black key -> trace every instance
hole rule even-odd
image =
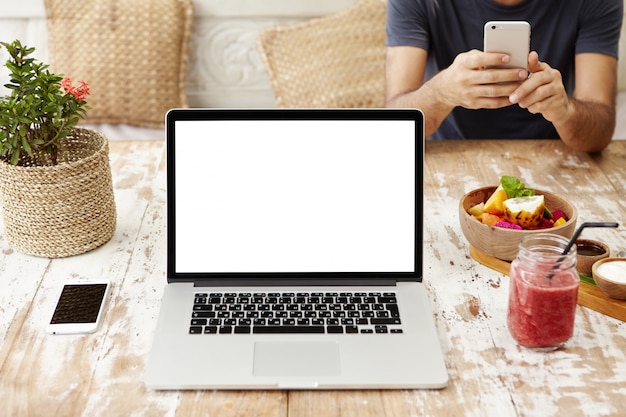
[[[394,329],[396,328],[392,329],[391,328],[390,333],[397,333],[395,334],[403,333],[403,330],[401,329]]]
[[[396,304],[397,302],[397,300],[395,296],[383,296],[378,298],[378,302],[384,304]]]
[[[387,326],[383,325],[377,325],[379,326],[375,326],[375,332],[378,333],[388,333],[388,329]]]
[[[345,326],[345,329],[346,333],[358,333],[358,327],[353,325],[347,325],[349,326]]]
[[[203,318],[201,319],[192,319],[190,324],[192,327],[199,326],[203,326],[207,324],[207,319]]]
[[[330,325],[332,326],[327,326],[327,332],[330,333],[343,333],[343,328],[342,326],[338,326]]]
[[[218,330],[217,326],[205,326],[204,330],[204,334],[216,334]]]
[[[199,297],[204,298],[208,297],[208,294],[206,293],[197,293],[196,292],[195,297]]]
[[[373,333],[373,330],[371,329],[362,329],[361,328],[360,333],[365,334],[369,334]]]
[[[388,311],[392,318],[393,317],[398,317],[400,316],[399,311],[397,304],[389,304],[386,306]]]
[[[215,317],[215,312],[209,311],[198,311],[192,313],[192,318],[211,318]]]
[[[269,334],[286,333],[324,333],[324,326],[265,326],[263,327],[253,327],[253,333]]]
[[[400,318],[370,318],[370,323],[374,325],[392,325],[396,324],[397,325],[401,324],[401,322]]]
[[[189,334],[201,334],[202,332],[202,326],[191,326],[189,330]]]
[[[220,326],[219,331],[220,334],[232,333],[232,326]]]
[[[193,311],[209,311],[213,310],[213,306],[211,305],[194,305],[193,307]]]
[[[234,329],[234,333],[237,334],[246,334],[251,332],[251,327],[249,326],[235,326]]]

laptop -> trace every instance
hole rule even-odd
[[[145,375],[146,386],[157,389],[365,389],[441,388],[447,386],[448,376],[427,293],[422,282],[423,160],[424,125],[422,112],[409,109],[173,109],[166,115],[167,149],[167,282]]]

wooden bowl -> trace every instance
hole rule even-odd
[[[502,260],[511,261],[516,257],[520,240],[529,235],[539,233],[551,233],[571,238],[575,231],[577,219],[577,211],[569,202],[549,192],[539,190],[535,190],[536,195],[544,195],[545,206],[552,211],[559,209],[566,214],[568,221],[562,225],[548,229],[526,230],[517,230],[488,226],[479,221],[467,212],[469,208],[482,202],[486,202],[497,187],[491,186],[474,190],[464,195],[459,204],[459,216],[462,232],[471,245],[484,254]]]
[[[586,239],[579,239],[576,241],[577,253],[577,261],[576,268],[580,274],[588,275],[592,275],[592,266],[599,260],[606,258],[610,256],[610,248],[604,243],[599,241]]]
[[[604,294],[611,298],[622,300],[626,300],[626,258],[616,257],[608,257],[600,260],[593,264],[592,271],[592,276],[595,282]],[[610,273],[601,267],[602,265],[615,262],[619,262],[622,268],[616,268]]]

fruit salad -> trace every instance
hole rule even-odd
[[[468,209],[468,213],[481,222],[489,226],[520,230],[547,229],[565,224],[568,219],[564,212],[560,210],[551,211],[546,207],[543,195],[535,195],[534,189],[527,188],[518,178],[511,176],[503,176],[497,188],[487,201],[475,205]]]

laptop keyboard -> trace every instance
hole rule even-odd
[[[273,292],[253,293],[199,293],[195,294],[189,330],[189,334],[234,334],[337,333],[360,334],[402,333],[401,321],[395,292],[359,292],[319,292],[277,293]]]

